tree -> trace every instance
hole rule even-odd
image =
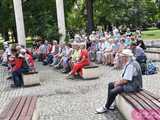
[[[84,2],[86,2],[87,16],[87,31],[89,34],[94,30],[94,26],[93,15],[93,0],[87,0]]]
[[[33,0],[35,1],[31,0],[26,2],[23,4],[24,17],[26,33],[27,35],[36,36],[40,36],[45,39],[51,40],[56,39],[58,40],[59,36],[58,31],[57,21],[56,12],[56,4],[54,0]]]
[[[6,41],[10,40],[9,39],[8,31],[10,30],[11,32],[13,27],[14,29],[15,27],[14,12],[13,3],[12,5],[12,0],[1,0],[0,3],[0,27],[1,25],[0,30],[0,32],[5,40]]]

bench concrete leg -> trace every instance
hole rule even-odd
[[[134,120],[132,115],[134,111],[134,109],[122,96],[118,95],[116,99],[116,104],[118,108],[118,109],[122,115],[127,119],[125,120]]]

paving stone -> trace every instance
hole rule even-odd
[[[115,70],[111,67],[105,66],[100,65],[99,71],[101,75],[99,79],[93,80],[66,80],[65,77],[66,75],[59,72],[48,66],[44,66],[39,63],[37,64],[40,75],[41,81],[41,85],[32,87],[13,89],[9,88],[12,81],[5,80],[7,75],[6,68],[4,69],[1,65],[0,68],[0,113],[4,109],[5,105],[9,103],[12,98],[17,96],[34,95],[39,96],[37,103],[37,109],[40,114],[40,120],[125,120],[118,111],[110,112],[101,115],[95,114],[95,108],[99,107],[105,103],[107,95],[107,84],[112,81],[119,79],[121,74],[121,70]],[[156,94],[160,89],[160,72],[157,73],[159,74],[143,76],[144,89],[148,89]],[[160,67],[160,62],[155,64]]]

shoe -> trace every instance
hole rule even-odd
[[[109,108],[109,110],[115,111],[114,110],[116,109],[116,105],[115,100]]]
[[[63,73],[67,73],[67,71],[62,69],[61,72]]]
[[[53,63],[49,65],[50,67],[54,66],[54,63]]]
[[[96,109],[96,113],[99,114],[101,114],[107,112],[109,110],[107,108],[103,106],[104,107],[99,107],[101,108]]]
[[[11,80],[12,78],[12,76],[10,76],[5,79],[7,80]]]
[[[12,83],[10,87],[13,88],[17,88],[17,86],[13,84]]]
[[[71,79],[72,80],[76,78],[72,75],[69,75],[65,78],[67,79]]]

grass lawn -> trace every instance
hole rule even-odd
[[[152,28],[147,29],[149,30],[143,31],[142,32],[142,38],[145,40],[160,40],[160,29]]]

